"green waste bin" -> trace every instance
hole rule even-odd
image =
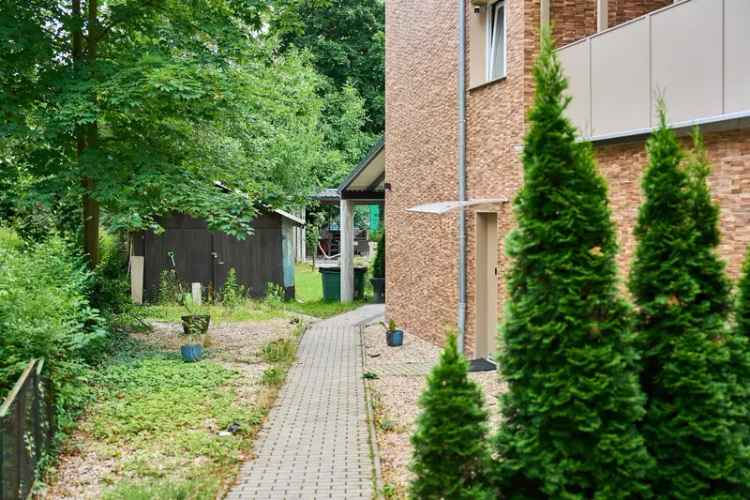
[[[323,297],[325,301],[340,301],[341,297],[340,284],[340,267],[322,267],[318,270],[321,274],[323,290]],[[367,267],[358,267],[354,269],[354,300],[360,300],[364,298],[364,289]]]

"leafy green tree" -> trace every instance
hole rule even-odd
[[[696,134],[696,152],[685,167],[685,155],[667,121],[662,107],[659,127],[648,141],[649,165],[643,179],[644,200],[635,232],[638,245],[628,284],[638,307],[637,329],[644,367],[641,377],[642,387],[647,396],[647,413],[641,426],[650,451],[656,460],[652,483],[656,496],[682,499],[703,498],[746,498],[748,460],[732,402],[740,394],[735,370],[731,368],[733,354],[744,356],[730,335],[727,343],[726,317],[729,307],[729,285],[715,250],[719,240],[717,207],[712,202],[706,181],[709,168],[702,145]]]
[[[472,499],[491,498],[487,487],[489,458],[489,451],[486,441],[487,429],[487,414],[483,407],[483,397],[480,389],[468,376],[468,363],[458,351],[455,336],[451,334],[440,360],[429,375],[426,389],[419,401],[422,411],[417,422],[417,429],[412,438],[414,449],[412,468],[417,478],[411,483],[411,494],[417,499]]]
[[[372,266],[372,276],[375,278],[385,278],[386,271],[385,240],[385,231],[381,229],[377,242],[376,254]]]
[[[375,134],[382,134],[384,127],[384,90],[385,86],[384,41],[385,10],[383,0],[360,0],[355,2],[343,0],[273,0],[275,14],[272,18],[271,32],[279,36],[284,48],[294,46],[309,50],[313,55],[315,65],[319,72],[331,79],[335,87],[339,89],[352,85],[364,99],[367,118],[366,131]]]
[[[261,35],[268,4],[260,0],[197,0],[186,2],[171,0],[1,0],[0,5],[0,85],[0,151],[10,147],[13,153],[0,163],[3,170],[20,169],[34,180],[30,204],[53,205],[71,196],[80,200],[84,230],[84,248],[92,264],[97,263],[100,213],[103,209],[113,229],[158,228],[157,216],[177,210],[208,219],[212,227],[242,237],[250,232],[250,222],[260,205],[285,206],[300,202],[315,182],[312,170],[326,156],[325,145],[319,127],[323,103],[317,91],[324,83],[305,58],[291,49],[280,57],[275,46]],[[218,190],[213,181],[221,181],[233,189]]]
[[[541,51],[533,71],[536,88],[523,155],[524,183],[514,203],[518,225],[509,238],[508,246],[513,262],[509,277],[510,300],[504,327],[504,346],[499,359],[508,390],[500,402],[504,419],[495,442],[499,457],[496,474],[501,498],[523,499],[552,498],[634,499],[649,496],[648,476],[653,464],[636,424],[643,416],[644,399],[637,382],[637,363],[628,305],[619,295],[615,259],[617,247],[605,182],[597,170],[589,143],[578,142],[576,129],[563,115],[569,101],[563,94],[567,86],[548,31],[543,37]]]

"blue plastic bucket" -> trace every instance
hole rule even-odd
[[[391,347],[397,347],[402,345],[403,341],[403,331],[399,330],[390,331],[386,332],[386,337],[387,345]]]
[[[194,362],[198,361],[202,357],[203,347],[199,344],[190,344],[181,346],[181,353],[182,357],[185,362]]]

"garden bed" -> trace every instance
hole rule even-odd
[[[302,323],[285,318],[254,322],[229,323],[211,327],[207,358],[198,363],[184,363],[180,357],[178,332],[182,326],[174,323],[155,323],[152,333],[134,335],[124,352],[96,373],[92,382],[96,398],[63,448],[57,467],[49,472],[46,497],[59,499],[104,498],[216,498],[231,484],[241,463],[250,457],[253,439],[271,405],[293,359]]]
[[[407,333],[402,347],[392,348],[386,346],[384,331],[381,325],[372,325],[364,330],[365,369],[378,377],[367,382],[375,411],[375,426],[385,494],[386,498],[407,498],[408,484],[412,476],[409,467],[412,450],[410,438],[415,429],[415,424],[419,411],[417,402],[426,385],[426,375],[439,358],[441,348]],[[468,375],[482,387],[487,408],[490,413],[491,429],[495,429],[499,419],[496,396],[505,389],[496,372],[478,372]]]

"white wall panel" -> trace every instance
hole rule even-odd
[[[721,0],[693,0],[651,15],[652,57],[652,91],[664,97],[670,122],[680,122],[703,117],[716,116],[722,114],[723,88],[723,56],[722,51],[723,21]]]
[[[559,51],[560,60],[569,83],[568,94],[573,98],[567,110],[567,115],[578,128],[583,136],[588,136],[591,132],[590,94],[589,59],[589,44],[587,40],[567,47]]]
[[[731,113],[750,110],[750,0],[725,0],[725,113]]]
[[[591,43],[592,135],[610,134],[621,131],[648,128],[650,99],[649,84],[649,32],[648,19],[644,18],[601,35],[593,37]]]

